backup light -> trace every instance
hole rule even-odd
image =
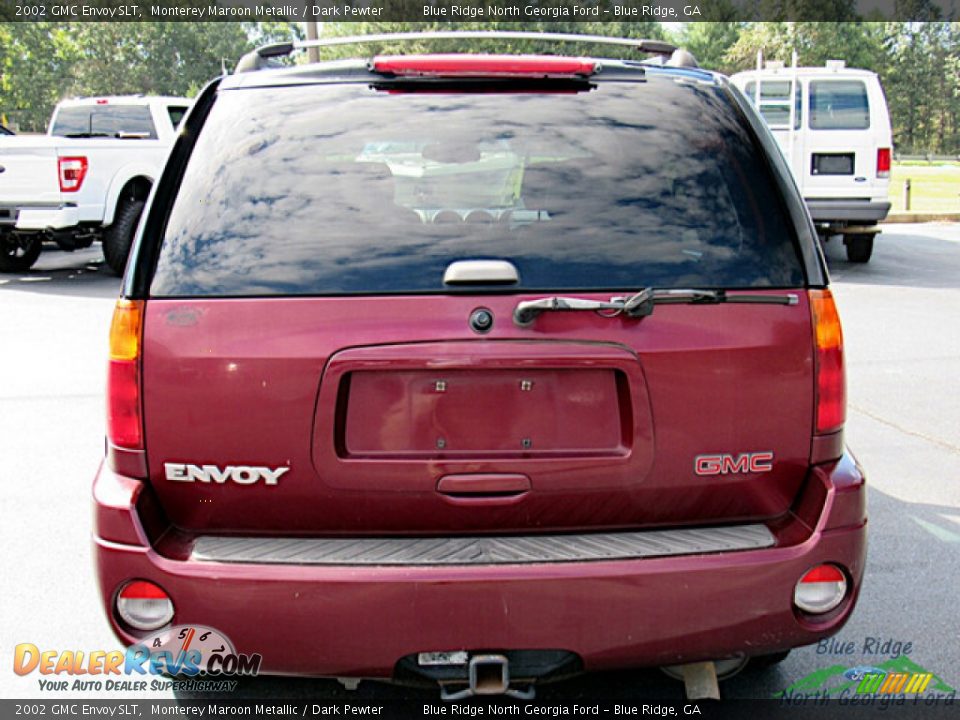
[[[837,566],[830,564],[822,564],[811,569],[799,580],[795,588],[794,597],[794,603],[797,607],[805,612],[813,614],[822,614],[830,611],[838,607],[845,597],[847,592],[847,583],[845,575]]]
[[[127,583],[120,589],[116,599],[116,607],[117,615],[128,625],[136,630],[151,631],[156,630],[166,625],[172,620],[174,613],[174,607],[172,601],[164,590],[152,582],[141,580],[136,580]]]

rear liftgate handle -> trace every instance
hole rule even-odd
[[[437,491],[445,501],[453,505],[474,507],[512,505],[524,499],[531,489],[530,477],[520,474],[459,474],[443,476],[437,483]]]

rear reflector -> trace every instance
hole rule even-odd
[[[835,609],[842,601],[846,595],[847,589],[846,575],[837,567],[830,564],[824,564],[815,567],[808,571],[798,582],[795,588],[794,603],[800,609],[811,614],[821,614]]]
[[[891,148],[879,148],[877,151],[877,178],[890,178],[891,162]]]
[[[110,351],[107,386],[107,438],[112,445],[126,449],[139,450],[143,448],[141,413],[140,408],[139,366],[143,308],[143,301],[120,299],[116,305],[110,331]]]
[[[149,631],[156,630],[166,625],[172,620],[174,613],[174,607],[172,601],[163,589],[153,583],[147,581],[137,580],[128,583],[122,587],[116,598],[116,608],[117,614],[123,622],[135,629]]]
[[[816,411],[815,434],[833,433],[841,429],[845,421],[846,405],[846,395],[842,331],[839,317],[831,292],[826,289],[809,291],[813,316],[816,358]]]
[[[75,192],[80,190],[88,170],[88,162],[86,157],[80,156],[75,157],[62,157],[58,158],[58,164],[59,184],[61,192]]]
[[[581,58],[542,56],[522,56],[500,55],[439,54],[416,56],[383,56],[374,58],[370,68],[376,73],[407,77],[562,77],[593,75],[596,63]]]

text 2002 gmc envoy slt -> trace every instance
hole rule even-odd
[[[527,697],[535,683],[581,671],[642,666],[737,669],[750,657],[768,662],[838,631],[853,610],[865,566],[865,477],[844,446],[845,386],[841,329],[813,226],[772,137],[745,98],[722,77],[687,65],[680,50],[666,62],[523,55],[397,55],[241,72],[213,83],[195,101],[148,207],[111,329],[108,393],[108,454],[95,483],[97,564],[105,609],[118,636],[129,644],[172,625],[203,624],[224,633],[240,653],[262,653],[262,673],[439,682],[446,697],[503,692]],[[243,60],[246,69],[293,48],[273,46]],[[643,49],[669,54],[659,43],[629,41]]]

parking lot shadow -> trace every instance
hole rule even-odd
[[[176,699],[185,703],[203,701],[258,700],[285,699],[316,702],[345,702],[368,703],[380,701],[392,702],[440,703],[440,691],[438,687],[411,687],[375,680],[363,680],[355,690],[348,690],[336,680],[286,677],[261,676],[241,679],[233,692],[204,693],[174,691]],[[683,684],[666,676],[657,669],[641,669],[588,673],[538,686],[536,696],[539,702],[587,702],[591,699],[651,699],[683,701]],[[486,696],[475,699],[488,703],[513,703],[512,699],[499,696]]]
[[[15,290],[54,295],[105,298],[117,297],[120,290],[120,279],[111,273],[104,263],[99,245],[73,252],[65,252],[53,245],[45,245],[42,254],[34,267],[27,272],[0,274],[0,298],[4,290]]]
[[[863,285],[879,285],[924,288],[960,288],[960,224],[932,223],[920,225],[886,225],[882,233],[876,237],[873,254],[869,263],[861,264],[847,261],[842,239],[835,237],[823,245],[832,279],[839,282]]]

